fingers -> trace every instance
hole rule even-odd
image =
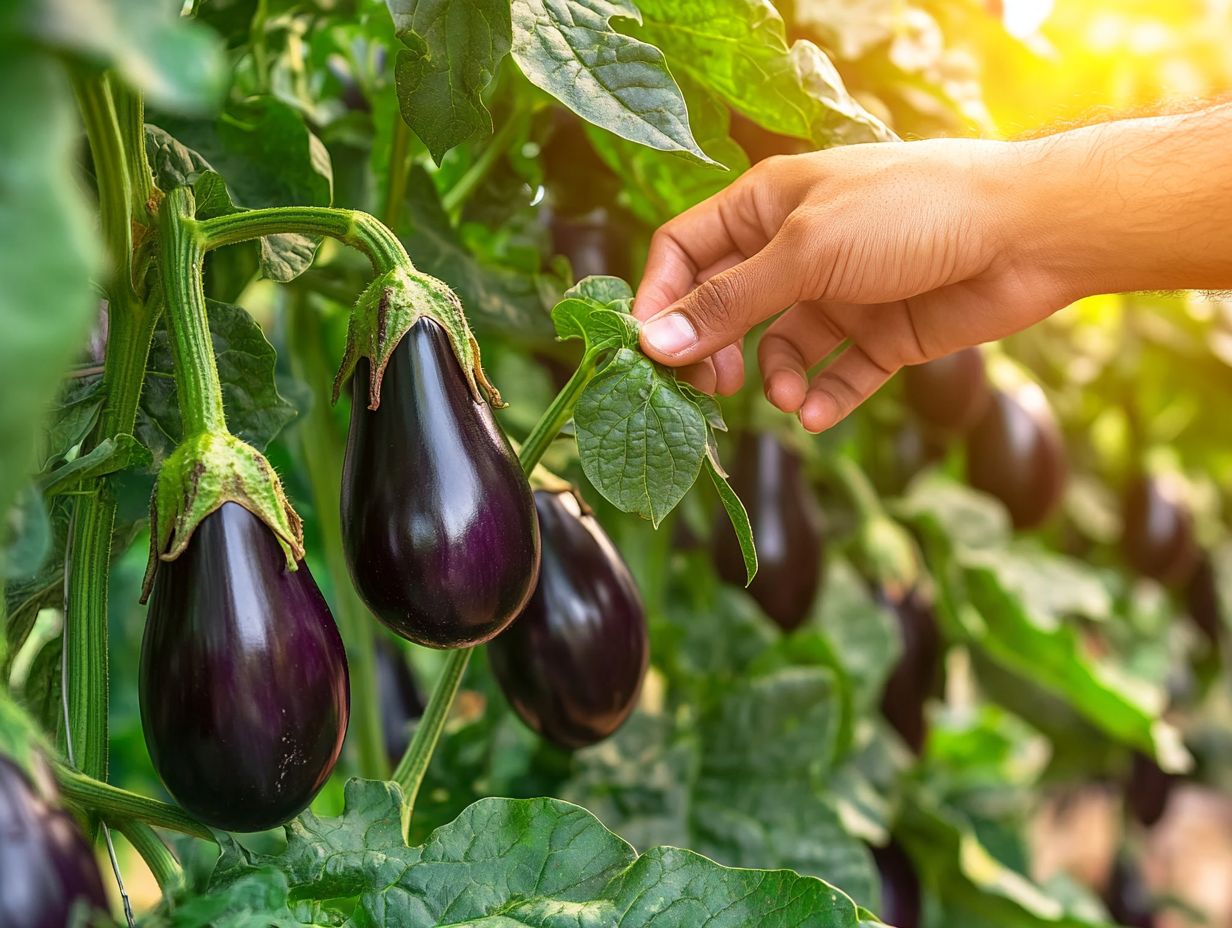
[[[715,391],[720,394],[726,396],[734,395],[743,385],[745,373],[743,353],[742,347],[738,344],[721,349],[712,359],[716,377]]]
[[[833,427],[884,384],[896,370],[878,364],[860,346],[852,344],[813,379],[799,412],[801,424],[809,432],[817,433]]]
[[[758,354],[766,398],[782,412],[795,413],[802,407],[808,388],[808,370],[834,350],[844,340],[844,333],[837,329],[825,313],[824,305],[811,302],[802,302],[791,308],[768,327],[759,344]]]

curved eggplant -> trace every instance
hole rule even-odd
[[[758,555],[758,572],[748,591],[774,622],[786,631],[795,630],[807,617],[820,587],[824,565],[823,517],[818,499],[804,477],[801,459],[770,434],[761,433],[742,436],[730,482],[746,506]],[[745,586],[746,573],[738,542],[724,515],[720,513],[716,530],[715,562],[721,577],[734,585]]]
[[[491,667],[512,707],[529,727],[562,748],[573,749],[593,744],[612,734],[625,721],[636,701],[648,662],[648,637],[644,609],[635,582],[607,535],[571,492],[536,491],[535,500],[542,534],[543,556],[538,585],[530,601],[517,621],[488,645]]]
[[[411,740],[412,724],[422,716],[425,703],[405,658],[391,642],[382,636],[375,640],[376,682],[384,749],[392,765],[396,765],[405,752]]]
[[[987,411],[991,395],[982,352],[978,347],[969,347],[922,364],[905,367],[903,372],[906,404],[923,423],[940,432],[955,435],[967,434]]]
[[[152,762],[169,792],[191,813],[211,826],[231,831],[257,831],[280,825],[304,809],[327,780],[341,751],[349,714],[349,676],[343,644],[328,607],[304,562],[289,572],[281,546],[267,526],[239,504],[229,501],[199,524],[182,556],[157,566],[141,653],[140,698],[143,727]]]
[[[1200,551],[1195,537],[1192,513],[1164,480],[1142,475],[1130,482],[1124,497],[1122,546],[1127,563],[1137,573],[1157,580],[1166,585],[1179,586],[1189,580],[1198,566]]]
[[[539,560],[539,535],[530,487],[488,404],[474,399],[441,325],[424,317],[413,325],[393,351],[384,375],[380,408],[367,409],[369,362],[361,360],[353,380],[353,401],[341,491],[341,520],[345,552],[355,588],[372,612],[395,633],[416,643],[435,648],[470,647],[494,637],[518,615],[534,590]]]
[[[973,487],[996,497],[1006,506],[1016,528],[1023,529],[1036,527],[1048,519],[1061,502],[1068,473],[1068,467],[1063,439],[1042,391],[1034,384],[1024,384],[1015,391],[995,391],[984,414],[967,437],[966,457],[968,481]]]
[[[881,907],[878,914],[883,922],[896,928],[918,928],[921,920],[921,886],[914,866],[910,858],[898,843],[893,841],[885,847],[873,847],[872,852],[881,880]]]
[[[56,806],[38,790],[20,767],[7,757],[0,756],[0,924],[9,928],[62,928],[73,923],[74,913],[108,912],[107,898],[94,855],[72,816]]]
[[[883,691],[881,707],[883,715],[917,755],[922,752],[927,736],[927,721],[924,710],[927,699],[938,689],[942,667],[942,640],[932,606],[915,590],[905,596],[896,597],[883,590],[874,590],[874,598],[893,612],[897,619],[903,646],[901,657],[888,678]]]

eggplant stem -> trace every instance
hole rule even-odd
[[[127,819],[133,819],[207,840],[215,840],[212,831],[176,805],[148,798],[90,777],[64,764],[56,763],[53,768],[61,791],[66,800],[106,820],[118,823]]]
[[[396,228],[398,218],[407,187],[408,169],[407,160],[410,142],[410,132],[409,127],[399,110],[395,122],[388,167],[386,198],[382,215],[385,225],[392,230]]]
[[[113,824],[124,836],[144,860],[165,896],[183,882],[183,870],[177,859],[160,837],[148,824],[132,819],[117,820]]]
[[[524,472],[528,475],[532,472],[552,442],[572,417],[574,408],[582,392],[595,375],[600,351],[586,353],[581,363],[538,421],[522,445],[519,455],[519,461]]]
[[[831,463],[831,470],[840,482],[863,522],[868,522],[885,516],[885,511],[869,479],[853,458],[840,453],[834,457]]]
[[[492,137],[474,162],[442,197],[442,206],[450,216],[458,212],[487,176],[524,120],[519,118],[511,118],[503,124]]]

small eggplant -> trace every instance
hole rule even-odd
[[[921,920],[921,886],[913,863],[900,844],[893,842],[884,847],[874,847],[872,851],[881,881],[881,907],[878,914],[882,922],[895,928],[918,928]]]
[[[166,788],[182,806],[205,823],[229,831],[259,831],[279,825],[302,811],[326,782],[342,748],[349,715],[349,677],[343,644],[328,607],[304,562],[288,571],[282,547],[266,525],[239,504],[228,501],[198,525],[185,551],[175,560],[157,565],[141,653],[140,698],[143,727],[151,759]]]
[[[542,534],[543,556],[538,584],[529,603],[516,622],[488,645],[491,667],[512,707],[529,727],[562,748],[574,749],[593,744],[612,734],[625,721],[636,701],[648,662],[648,636],[643,605],[633,578],[607,535],[571,492],[536,491],[535,500]]]
[[[991,394],[982,353],[978,347],[969,347],[923,364],[906,367],[903,373],[906,403],[921,422],[940,433],[963,436],[973,428],[987,409]]]
[[[1186,608],[1190,618],[1207,641],[1214,653],[1218,653],[1224,626],[1223,607],[1214,565],[1209,554],[1204,553],[1200,557],[1192,576],[1186,585],[1184,593]]]
[[[1201,555],[1195,536],[1192,514],[1168,481],[1155,477],[1141,476],[1132,480],[1124,496],[1122,548],[1129,566],[1138,573],[1170,586],[1182,586],[1194,575]]]
[[[389,640],[382,637],[375,641],[375,662],[377,691],[384,747],[391,765],[395,766],[409,746],[413,723],[421,717],[426,705],[404,656]]]
[[[746,434],[740,441],[730,482],[746,506],[758,555],[758,573],[748,591],[774,622],[787,632],[795,629],[807,618],[821,584],[824,554],[823,518],[818,499],[804,477],[800,458],[768,433]],[[721,512],[716,527],[715,562],[721,577],[731,584],[744,586],[747,575],[737,539]]]
[[[1038,385],[1027,383],[1012,391],[995,391],[984,414],[967,437],[966,456],[968,480],[972,487],[997,497],[1006,506],[1015,527],[1021,529],[1037,527],[1049,518],[1061,502],[1068,473],[1064,442],[1050,407]]]
[[[632,231],[628,221],[623,215],[606,207],[599,207],[587,213],[575,216],[560,215],[545,207],[544,218],[550,228],[553,253],[565,256],[569,260],[575,281],[594,275],[605,275],[629,278],[632,273],[631,251]]]
[[[1166,772],[1151,758],[1135,750],[1132,758],[1131,769],[1125,789],[1125,804],[1134,820],[1147,827],[1157,824],[1164,816],[1174,787],[1181,781],[1181,777]]]
[[[90,847],[71,815],[57,807],[48,797],[52,790],[38,791],[24,771],[7,757],[0,756],[0,924],[8,928],[56,928],[84,922],[72,920],[90,913],[107,913],[108,905],[98,866]]]
[[[882,714],[916,754],[922,753],[927,735],[927,722],[924,710],[926,701],[937,690],[942,670],[942,641],[933,610],[919,592],[914,590],[901,597],[894,597],[883,591],[874,591],[874,598],[891,610],[897,618],[903,646],[902,655],[887,680],[882,694]]]
[[[1129,928],[1155,928],[1157,921],[1155,914],[1155,901],[1138,863],[1122,852],[1115,860],[1104,895],[1104,900],[1114,923]]]
[[[539,560],[539,536],[530,487],[488,404],[474,398],[441,325],[424,317],[414,324],[395,348],[385,371],[379,409],[368,409],[369,362],[361,360],[353,379],[353,402],[341,492],[341,518],[345,552],[355,588],[373,613],[395,633],[416,643],[433,648],[464,648],[487,641],[506,627],[520,612],[534,589]]]

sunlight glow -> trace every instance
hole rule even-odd
[[[1012,35],[1018,38],[1025,38],[1035,34],[1053,12],[1054,0],[1004,0],[1003,22],[1006,30]]]

